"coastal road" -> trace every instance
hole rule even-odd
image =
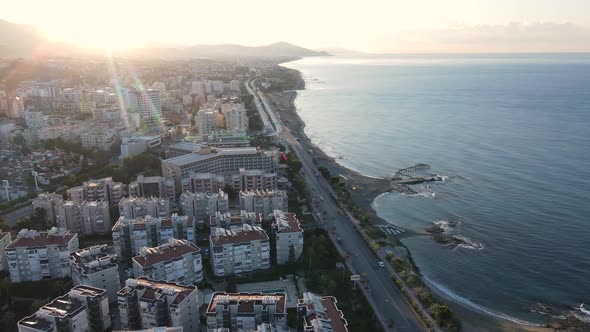
[[[269,117],[269,114],[265,110],[261,102],[260,96],[256,91],[254,84],[255,79],[247,81],[245,85],[249,94],[253,96],[253,99],[264,126],[264,130],[263,133],[268,136],[272,136],[276,135],[275,125],[274,127]]]
[[[282,123],[277,120],[276,126],[280,128],[278,138],[288,142],[302,163],[303,175],[311,192],[314,196],[324,198],[318,200],[319,204],[318,211],[327,216],[325,226],[332,234],[333,238],[341,239],[335,243],[348,255],[347,262],[354,274],[361,274],[366,273],[367,287],[367,295],[374,310],[386,327],[389,320],[393,320],[395,331],[429,331],[407,302],[400,291],[390,278],[388,270],[380,267],[378,258],[371,252],[366,243],[356,231],[352,221],[348,216],[342,215],[338,208],[336,196],[327,181],[321,176],[317,176],[317,168],[308,152]],[[267,110],[272,119],[278,119],[272,107],[266,102]],[[260,98],[265,101],[265,97]]]

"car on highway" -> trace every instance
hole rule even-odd
[[[384,268],[385,266],[383,262],[381,261],[379,261],[378,264],[381,268]]]

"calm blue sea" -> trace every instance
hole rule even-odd
[[[590,300],[590,55],[541,55],[418,56],[355,58],[326,57],[302,59],[284,65],[302,71],[307,89],[300,92],[296,100],[298,111],[307,125],[305,131],[313,141],[344,165],[368,175],[380,177],[390,176],[398,169],[421,162],[431,164],[429,172],[450,177],[447,181],[414,188],[419,195],[384,194],[375,199],[374,205],[380,216],[393,223],[411,229],[423,229],[435,222],[456,221],[460,224],[450,231],[485,246],[483,250],[442,247],[423,235],[404,239],[422,273],[437,288],[466,306],[494,315],[531,322],[543,322],[544,316],[529,311],[529,305],[538,302],[564,309]]]

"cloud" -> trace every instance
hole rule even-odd
[[[590,29],[586,27],[567,22],[563,23],[551,22],[509,22],[504,24],[492,25],[469,25],[461,24],[442,29],[415,31],[408,31],[388,40],[391,49],[388,51],[407,52],[590,52]]]

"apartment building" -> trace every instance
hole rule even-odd
[[[12,241],[11,233],[9,232],[2,232],[2,230],[0,230],[0,271],[8,271],[8,262],[6,254],[6,248]]]
[[[266,269],[270,267],[270,249],[269,238],[265,231],[260,227],[248,225],[243,225],[241,230],[229,230],[222,228],[217,228],[214,234],[210,235],[210,252],[213,271],[216,276],[224,276],[249,272],[262,269]]]
[[[166,198],[172,201],[176,201],[176,191],[174,179],[168,179],[163,177],[157,176],[146,177],[142,175],[139,175],[136,180],[130,183],[128,187],[129,196],[134,197],[151,197]]]
[[[49,303],[41,307],[37,312],[30,316],[26,317],[19,321],[17,326],[19,332],[41,332],[62,331],[67,332],[90,331],[105,331],[111,328],[111,323],[110,312],[106,290],[84,285],[79,285],[74,287],[66,294],[55,299]]]
[[[91,150],[96,149],[103,151],[110,151],[113,145],[119,141],[119,137],[116,130],[110,128],[106,128],[102,126],[94,126],[80,134],[80,138],[82,146],[87,149]]]
[[[226,293],[216,292],[212,296],[206,312],[208,331],[257,331],[259,326],[264,324],[269,325],[276,331],[287,331],[286,321],[287,313],[287,297],[286,293],[280,292],[266,294],[260,293]]]
[[[300,224],[294,213],[289,213],[278,210],[273,210],[273,235],[275,236],[276,244],[276,252],[277,264],[287,264],[291,255],[293,255],[292,259],[295,261],[299,259],[302,253],[303,247],[303,230],[300,226]]]
[[[245,105],[241,104],[232,104],[230,109],[224,113],[225,121],[226,131],[235,132],[243,132],[248,130],[248,120],[247,111],[244,106]]]
[[[170,202],[168,198],[148,197],[124,197],[119,203],[119,208],[120,216],[130,219],[140,218],[148,216],[157,217],[169,217],[171,212],[170,207]]]
[[[159,129],[162,122],[161,99],[161,94],[159,90],[153,89],[127,89],[125,95],[129,112],[134,113],[139,113],[141,121],[141,126],[147,130]]]
[[[248,170],[262,170],[266,172],[273,172],[277,169],[278,163],[278,150],[263,151],[254,147],[234,148],[221,149],[217,148],[204,147],[197,153],[195,153],[167,159],[162,162],[162,176],[169,178],[174,178],[176,182],[177,187],[181,189],[181,179],[189,177],[189,173],[213,173],[225,176],[234,174],[238,174],[241,168]]]
[[[119,203],[124,193],[124,185],[120,182],[114,182],[111,176],[103,179],[85,181],[82,186],[74,187],[67,190],[67,193],[69,200],[78,201],[107,201],[111,205],[115,205]]]
[[[56,206],[57,214],[57,223],[58,227],[72,231],[81,235],[108,234],[111,229],[110,213],[108,201],[62,201]]]
[[[224,192],[220,189],[218,192],[212,193],[204,193],[200,192],[196,193],[186,192],[180,195],[180,208],[184,215],[193,216],[198,223],[202,223],[212,215],[219,213],[226,213],[229,209],[229,203],[228,194]]]
[[[57,223],[57,217],[56,206],[62,202],[63,202],[63,197],[61,194],[51,193],[42,193],[32,200],[32,204],[34,209],[40,208],[45,210],[45,217],[46,225],[52,225]]]
[[[159,218],[148,216],[143,218],[131,219],[120,217],[113,227],[112,234],[114,245],[116,255],[125,259],[130,259],[139,253],[142,247],[155,247],[168,241],[172,238],[181,239],[185,239],[191,242],[196,242],[196,225],[192,217],[174,214],[169,218]]]
[[[109,248],[106,244],[101,245],[97,245],[86,248],[70,253],[69,258],[72,271],[72,279],[75,285],[85,285],[106,290],[108,299],[111,303],[117,301],[117,292],[121,285],[116,255],[114,255],[113,248]]]
[[[217,110],[209,109],[203,109],[198,111],[195,117],[198,132],[200,136],[209,135],[217,130],[217,118],[219,114]]]
[[[125,282],[125,286],[118,293],[118,301],[122,328],[128,330],[148,329],[161,326],[174,327],[182,327],[184,332],[198,332],[200,328],[199,312],[199,304],[196,287],[183,285],[176,283],[149,279],[144,277],[136,279],[129,279]]]
[[[132,258],[134,274],[134,277],[145,276],[151,279],[173,281],[183,284],[192,285],[203,280],[203,271],[201,255],[201,250],[197,246],[186,240],[181,240],[172,238],[167,243],[152,248],[144,247],[140,249],[139,255]]]
[[[264,220],[269,220],[274,210],[288,211],[288,199],[287,192],[283,190],[246,190],[239,193],[240,207],[241,210],[249,212],[256,212],[261,214]]]
[[[32,230],[24,229],[19,232],[16,239],[11,242],[5,249],[8,262],[11,281],[14,283],[26,281],[38,281],[44,279],[52,279],[63,278],[71,275],[68,257],[70,253],[79,249],[79,243],[77,234],[63,229],[57,229],[56,227],[44,232],[39,232]]]
[[[338,309],[336,298],[331,296],[321,296],[304,291],[302,299],[298,299],[297,309],[298,321],[298,331],[311,332],[348,332],[348,327],[347,322],[341,310]]]
[[[242,210],[239,214],[232,213],[228,212],[224,213],[218,212],[210,216],[209,220],[210,234],[215,234],[218,228],[222,228],[227,230],[238,231],[243,229],[243,225],[257,226],[260,227],[262,223],[262,217],[260,213],[254,212],[247,212]]]
[[[224,176],[211,173],[190,173],[189,175],[181,180],[182,190],[184,192],[206,193],[213,192],[217,192],[225,187],[226,181]]]
[[[234,189],[239,191],[254,190],[277,190],[277,173],[273,172],[267,172],[260,169],[240,169],[237,174],[232,175],[231,180],[231,185]]]

